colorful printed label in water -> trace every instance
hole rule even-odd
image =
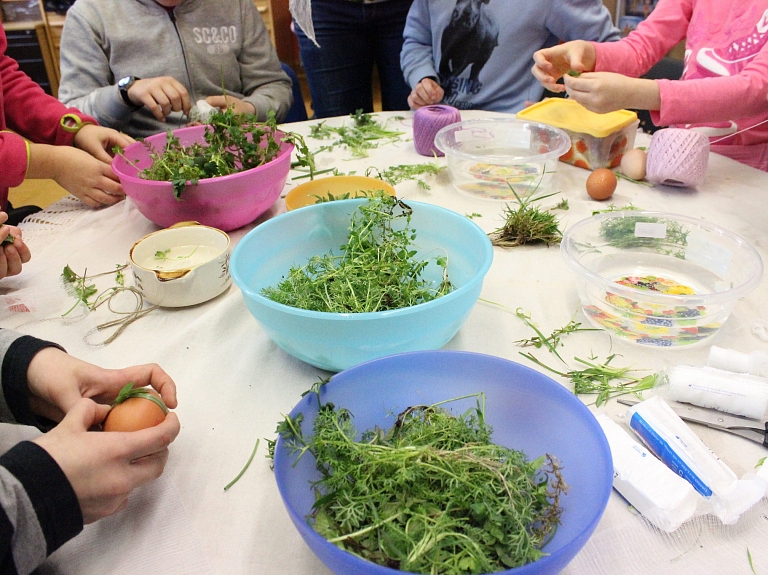
[[[665,223],[642,222],[636,222],[634,233],[635,237],[664,239],[666,238],[667,232],[667,227]]]
[[[664,440],[642,416],[635,412],[632,416],[630,422],[630,427],[634,430],[653,453],[666,464],[669,468],[691,484],[697,492],[706,497],[711,497],[712,491],[702,480],[682,459],[674,450],[667,441]]]

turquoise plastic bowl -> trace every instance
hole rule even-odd
[[[492,439],[496,444],[523,451],[530,460],[547,453],[556,456],[562,465],[562,475],[569,489],[561,498],[562,522],[554,536],[543,549],[548,555],[532,563],[500,572],[495,575],[553,575],[560,573],[586,543],[594,531],[607,505],[612,488],[613,472],[612,458],[606,438],[595,417],[577,397],[548,376],[515,362],[483,354],[444,350],[403,354],[374,360],[337,374],[320,390],[320,400],[351,410],[356,429],[361,433],[375,426],[390,429],[398,414],[409,406],[427,404],[480,392],[486,395],[486,419],[493,429]],[[405,572],[377,565],[338,548],[318,534],[307,521],[315,499],[313,482],[320,478],[313,455],[307,454],[297,460],[280,437],[275,446],[274,467],[276,482],[290,518],[306,543],[322,562],[336,575],[397,575]],[[309,436],[318,410],[317,396],[311,393],[304,396],[291,412],[291,418],[303,413],[302,433]],[[475,398],[468,398],[445,406],[460,414],[475,405]]]
[[[493,249],[487,235],[471,220],[445,208],[418,202],[407,202],[413,209],[411,224],[417,234],[418,259],[448,254],[448,274],[456,289],[450,294],[422,304],[396,310],[366,313],[334,313],[310,311],[279,304],[261,295],[261,289],[277,284],[292,266],[305,264],[311,256],[337,250],[346,243],[352,214],[364,200],[349,200],[317,204],[282,214],[256,227],[239,242],[231,256],[230,269],[234,282],[241,290],[247,307],[271,339],[287,353],[314,366],[330,371],[339,371],[378,357],[410,351],[438,349],[447,343],[462,326],[481,291],[483,279],[492,264]],[[442,269],[431,262],[423,276],[439,283]]]

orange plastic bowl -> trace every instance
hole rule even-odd
[[[179,200],[174,196],[172,184],[168,182],[145,180],[140,175],[141,171],[151,166],[152,161],[147,143],[155,150],[163,150],[166,143],[166,134],[157,134],[128,146],[121,155],[115,156],[112,166],[126,194],[145,217],[160,226],[167,227],[183,221],[196,221],[204,225],[227,231],[233,230],[253,221],[269,209],[280,196],[288,176],[294,144],[283,141],[276,158],[262,166],[230,175],[199,180],[197,184],[188,183]],[[176,130],[172,134],[179,138],[181,145],[188,146],[194,143],[204,143],[204,136],[207,126],[195,126]],[[276,132],[278,140],[285,135],[281,132]]]
[[[370,177],[350,175],[351,176],[332,176],[317,179],[303,183],[291,190],[285,197],[286,208],[288,211],[317,203],[320,198],[329,200],[331,196],[335,199],[351,199],[367,197],[373,192],[381,190],[394,197],[396,192],[393,186],[382,180]]]

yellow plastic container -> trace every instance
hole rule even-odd
[[[601,168],[614,168],[619,166],[623,153],[634,147],[634,141],[639,122],[636,113],[628,110],[621,110],[605,114],[599,114],[589,111],[576,101],[563,98],[550,98],[537,103],[517,113],[517,118],[544,123],[564,130],[569,136],[572,144],[570,150],[560,157],[561,161],[590,170]]]

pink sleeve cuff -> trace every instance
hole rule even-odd
[[[3,164],[2,176],[0,176],[0,186],[7,187],[14,187],[20,185],[24,180],[28,169],[29,155],[28,144],[26,140],[13,132],[5,131],[0,134],[0,154]]]

